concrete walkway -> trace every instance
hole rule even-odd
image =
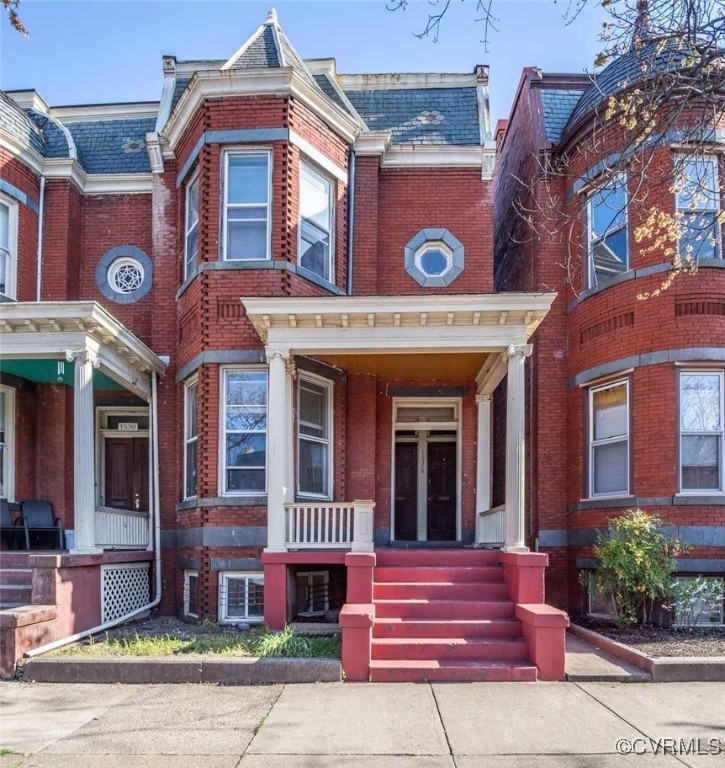
[[[328,684],[248,687],[218,687],[210,685],[152,685],[148,686],[32,684],[0,683],[0,747],[14,752],[0,757],[0,768],[141,768],[348,768],[609,768],[620,765],[707,768],[725,767],[725,683],[664,684],[570,683],[437,684]],[[659,739],[672,739],[679,752],[696,750],[698,737],[700,752],[715,751],[709,739],[721,740],[722,754],[677,754],[653,754]],[[617,745],[622,740],[644,755],[619,756]]]

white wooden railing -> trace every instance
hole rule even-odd
[[[317,502],[285,504],[286,522],[286,547],[290,549],[349,549],[356,552],[373,552],[373,520],[374,502],[356,500],[352,502],[332,503],[328,502],[318,503]]]
[[[105,507],[101,507],[96,510],[95,530],[96,546],[120,549],[146,549],[149,544],[149,513],[123,510]]]
[[[486,546],[503,546],[505,541],[506,529],[506,524],[505,505],[501,505],[478,513],[478,530],[477,543]]]

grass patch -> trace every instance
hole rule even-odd
[[[11,754],[11,750],[7,748],[0,748],[0,757],[7,756],[5,755]]]
[[[271,632],[265,629],[251,630],[244,633],[223,632],[192,637],[181,637],[170,634],[155,636],[141,636],[137,634],[119,638],[109,638],[91,640],[88,644],[61,652],[65,654],[78,654],[104,656],[171,656],[198,654],[240,657],[285,658],[339,658],[341,653],[341,642],[339,637],[313,637],[303,636],[287,628],[280,632]]]

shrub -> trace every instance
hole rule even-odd
[[[611,600],[613,615],[617,624],[622,625],[632,624],[640,620],[643,625],[651,622],[652,609],[656,600],[666,598],[670,593],[677,558],[683,550],[681,543],[665,534],[662,529],[662,519],[639,509],[630,509],[619,517],[610,520],[608,530],[599,534],[594,551],[599,563],[597,570],[593,574],[594,586],[602,591]]]

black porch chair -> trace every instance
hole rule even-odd
[[[19,517],[14,520],[11,513],[9,504],[6,499],[0,499],[0,541],[6,536],[11,548],[20,548],[22,525],[22,521]]]
[[[30,550],[30,532],[52,533],[54,539],[57,537],[59,551],[64,549],[64,534],[63,525],[59,518],[53,518],[53,509],[50,501],[30,500],[22,502],[21,508],[22,522],[25,534],[26,549]]]

